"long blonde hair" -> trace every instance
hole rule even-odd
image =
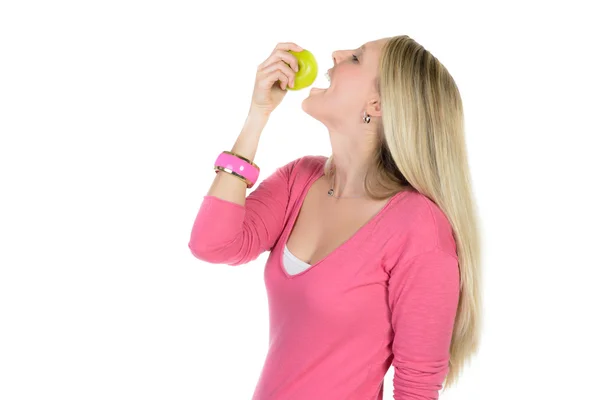
[[[480,241],[478,216],[472,193],[465,138],[462,102],[458,88],[453,79],[442,63],[421,45],[406,35],[389,38],[382,50],[378,78],[375,84],[379,91],[382,115],[379,126],[379,143],[364,184],[366,192],[374,199],[384,199],[402,190],[416,190],[436,203],[445,214],[452,226],[457,249],[460,273],[460,295],[450,348],[449,370],[445,379],[444,390],[454,385],[468,360],[478,351],[481,327],[480,258]],[[325,164],[325,174],[329,177],[336,171],[332,154]]]

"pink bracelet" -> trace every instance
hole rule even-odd
[[[226,172],[232,174],[246,183],[247,188],[251,188],[256,182],[260,172],[260,168],[254,163],[245,157],[229,151],[224,151],[216,158],[214,169],[216,174],[220,171]]]

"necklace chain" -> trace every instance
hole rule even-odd
[[[351,196],[335,196],[334,193],[334,186],[335,170],[334,173],[331,186],[331,187],[328,192],[328,195],[335,198],[339,199],[344,198],[357,198],[362,197],[365,195]]]

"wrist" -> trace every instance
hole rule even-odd
[[[251,110],[248,115],[244,124],[244,131],[248,131],[257,133],[261,133],[267,123],[269,119],[269,114],[256,110]]]
[[[271,112],[254,106],[251,106],[249,111],[248,114],[248,119],[258,122],[265,122],[269,119]]]

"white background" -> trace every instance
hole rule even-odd
[[[600,373],[598,255],[600,212],[598,144],[599,129],[598,24],[590,2],[486,2],[362,1],[241,2],[121,1],[3,1],[0,6],[0,399],[251,399],[268,346],[268,312],[262,272],[268,253],[244,266],[209,265],[194,258],[187,247],[192,223],[215,174],[212,167],[219,152],[232,148],[247,114],[256,68],[280,41],[293,41],[314,53],[323,72],[332,65],[331,51],[354,47],[379,37],[407,34],[426,47],[447,67],[460,88],[465,110],[467,142],[476,200],[481,214],[484,245],[484,332],[481,348],[456,387],[443,394],[441,399],[600,399],[595,383]],[[299,108],[306,91],[290,92],[268,122],[255,159],[261,170],[259,182],[288,161],[307,154],[331,154],[327,130]],[[392,399],[391,367],[384,381],[384,399]],[[315,86],[326,83],[321,73]]]

